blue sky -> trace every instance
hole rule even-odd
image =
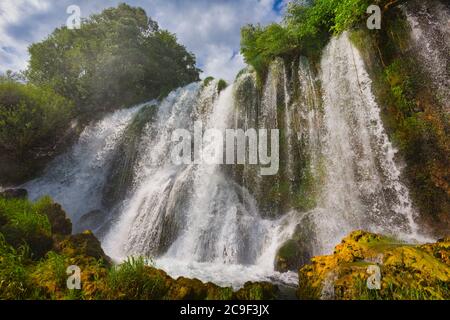
[[[239,52],[240,30],[241,26],[248,23],[259,23],[264,24],[281,21],[281,16],[287,0],[112,0],[0,0],[0,73],[9,69],[18,71],[26,68],[28,59],[27,48],[29,44],[42,40],[57,27],[64,25],[69,15],[65,12],[69,5],[78,5],[81,10],[81,15],[84,19],[93,13],[97,13],[107,7],[115,6],[122,1],[131,5],[143,7],[149,16],[158,22],[161,27],[177,34],[180,42],[196,55],[199,67],[204,71],[204,76],[210,75],[230,80],[245,65]]]

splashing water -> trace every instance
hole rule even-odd
[[[311,224],[314,241],[314,254],[328,253],[348,232],[359,228],[403,237],[408,240],[420,238],[414,221],[416,214],[411,204],[407,188],[400,181],[400,170],[395,162],[395,150],[389,141],[381,122],[379,108],[371,91],[371,82],[358,52],[351,44],[346,33],[333,39],[324,51],[320,66],[320,88],[307,60],[301,57],[298,69],[290,73],[298,75],[298,98],[290,92],[292,88],[286,67],[279,60],[273,63],[260,98],[254,74],[248,71],[239,76],[235,82],[219,94],[216,80],[206,85],[195,83],[174,91],[156,107],[154,118],[148,120],[139,135],[135,149],[136,157],[122,170],[131,170],[132,181],[125,196],[110,210],[113,214],[102,213],[103,233],[99,234],[106,253],[118,262],[131,255],[155,256],[155,264],[174,276],[186,276],[237,287],[250,280],[264,280],[290,284],[297,283],[295,272],[282,273],[274,272],[274,261],[278,248],[294,235],[298,226],[307,219]],[[269,219],[261,214],[258,204],[267,194],[261,193],[265,180],[246,165],[242,171],[242,181],[237,181],[225,166],[201,164],[175,165],[171,160],[171,137],[174,130],[183,128],[193,133],[195,120],[202,120],[205,129],[212,128],[223,131],[227,128],[277,128],[278,122],[285,127],[288,140],[285,169],[290,185],[297,182],[297,153],[300,145],[308,156],[308,165],[316,179],[317,203],[313,209],[303,212],[291,209]],[[143,105],[119,111],[86,128],[75,146],[50,164],[43,176],[25,184],[33,199],[48,193],[67,210],[77,229],[80,217],[90,211],[104,209],[102,194],[110,172],[114,157],[121,156],[117,149],[126,133],[133,124]],[[203,148],[215,147],[206,140]],[[252,190],[251,185],[261,186]]]
[[[329,252],[340,239],[354,229],[363,229],[410,239],[418,238],[416,225],[414,221],[416,214],[412,207],[407,188],[400,182],[400,171],[394,161],[396,151],[390,143],[382,125],[379,108],[371,91],[371,81],[365,69],[363,61],[359,53],[351,44],[347,34],[343,34],[339,37],[332,39],[324,52],[321,63],[321,80],[323,92],[324,122],[325,131],[323,153],[325,158],[326,176],[322,194],[317,208],[312,212],[320,245],[316,249],[317,253]]]
[[[112,154],[117,144],[120,140],[128,124],[143,105],[140,105],[130,109],[120,110],[106,117],[102,120],[92,125],[87,126],[81,134],[78,141],[70,151],[54,159],[49,165],[41,177],[26,183],[23,187],[28,190],[30,198],[34,200],[44,195],[50,195],[54,200],[62,205],[70,217],[76,229],[77,222],[84,213],[101,208],[101,195]]]
[[[439,98],[445,107],[446,112],[450,112],[450,4],[438,1],[433,1],[423,0],[419,1],[415,0],[410,2],[403,6],[403,10],[412,29],[411,36],[413,44],[413,48],[418,54],[422,63],[429,74]]]

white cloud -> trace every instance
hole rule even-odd
[[[29,44],[26,40],[14,37],[9,34],[8,29],[12,26],[19,25],[22,21],[26,21],[30,17],[38,13],[48,10],[49,6],[48,1],[40,0],[16,0],[12,1],[9,0],[0,2],[0,72],[3,72],[9,69],[12,69],[17,71],[25,68],[27,63],[27,47]]]
[[[244,59],[240,53],[236,51],[234,51],[230,48],[225,46],[216,46],[215,45],[207,47],[206,61],[204,61],[203,72],[203,76],[205,77],[209,75],[212,75],[216,77],[225,79],[229,81],[233,80],[236,75],[241,69],[245,67]]]
[[[55,28],[63,24],[67,18],[66,7],[72,4],[80,5],[83,18],[96,13],[107,7],[114,6],[121,2],[126,2],[134,6],[140,6],[144,8],[149,16],[158,22],[161,27],[177,34],[179,41],[196,55],[199,67],[204,70],[204,76],[211,76],[232,80],[237,72],[244,66],[243,57],[239,54],[240,28],[246,23],[267,23],[280,20],[279,14],[272,10],[275,0],[145,0],[52,0],[0,0],[0,72],[8,69],[19,70],[25,68],[28,59],[27,46],[32,43],[43,39]],[[13,25],[21,29],[12,34],[10,29]]]

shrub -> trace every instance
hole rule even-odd
[[[72,103],[66,99],[58,95],[48,88],[42,87],[10,81],[2,81],[0,84],[0,148],[17,157],[25,157],[41,149],[49,148],[53,146],[68,126],[71,117]]]
[[[199,79],[199,70],[195,66],[195,58],[183,45],[179,44],[175,35],[159,28],[157,23],[147,16],[144,9],[121,4],[116,8],[109,8],[84,20],[80,29],[71,30],[66,27],[57,28],[46,40],[29,46],[30,66],[27,75],[29,80],[39,85],[49,85],[57,92],[75,102],[77,113],[91,120],[93,111],[107,111],[163,96],[169,91]]]
[[[315,59],[319,57],[322,48],[327,42],[330,35],[342,32],[357,25],[363,21],[368,7],[374,1],[364,0],[318,0],[310,1],[298,0],[290,2],[282,24],[273,23],[265,27],[258,25],[247,25],[241,29],[241,50],[246,62],[254,67],[260,78],[264,77],[270,62],[276,57],[287,57],[301,53]],[[389,0],[379,0],[374,3],[384,6]]]
[[[36,258],[42,257],[50,250],[52,245],[51,232],[51,225],[46,215],[40,213],[38,209],[42,206],[42,202],[48,201],[46,198],[34,204],[25,199],[6,199],[0,198],[0,212],[6,222],[0,226],[0,231],[4,236],[7,242],[17,249],[26,244],[29,246],[31,255]]]

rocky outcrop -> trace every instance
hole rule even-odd
[[[52,234],[66,235],[70,235],[72,232],[72,224],[70,220],[63,209],[60,205],[56,203],[52,203],[44,209],[44,214],[47,216],[51,226],[51,230]]]
[[[332,255],[314,257],[311,264],[302,267],[299,271],[299,279],[298,298],[303,299],[450,299],[450,294],[450,238],[444,238],[435,243],[422,245],[412,245],[400,242],[394,239],[362,231],[354,231],[337,245]]]
[[[313,251],[316,241],[315,232],[314,234],[315,226],[313,221],[309,216],[305,216],[297,226],[291,239],[287,241],[279,248],[275,257],[274,267],[276,271],[282,272],[295,271],[302,266],[310,262],[313,255]]]
[[[0,193],[0,197],[7,198],[5,199],[22,198],[27,198],[28,194],[27,190],[26,189],[22,189],[18,188],[20,189],[7,189],[1,192]]]
[[[84,256],[91,257],[97,260],[102,260],[109,265],[111,263],[111,259],[105,254],[101,246],[100,242],[90,230],[87,230],[79,234],[71,235],[58,242],[56,246],[57,251],[66,256],[73,257],[80,256]]]

